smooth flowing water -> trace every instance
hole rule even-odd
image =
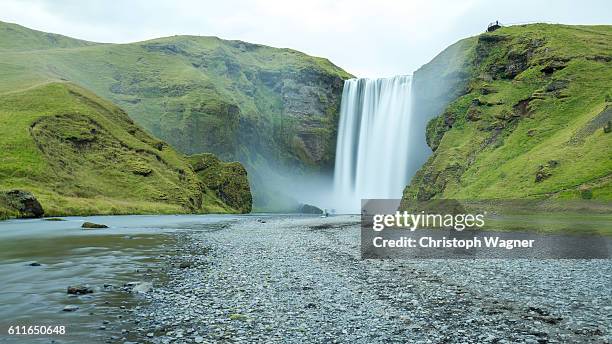
[[[411,76],[397,76],[390,78],[368,79],[352,79],[345,81],[341,105],[334,177],[336,205],[339,211],[354,211],[359,208],[359,200],[366,198],[399,198],[415,167],[410,165],[411,149],[410,145],[411,117]]]
[[[178,216],[104,216],[84,218],[67,216],[66,221],[24,220],[0,221],[0,315],[0,343],[49,342],[49,336],[7,336],[8,326],[32,326],[39,325],[66,326],[66,335],[55,335],[51,337],[60,342],[83,343],[102,341],[108,332],[99,329],[104,321],[109,321],[108,328],[118,321],[116,315],[121,306],[128,308],[137,301],[138,296],[120,291],[124,283],[135,281],[151,281],[159,271],[155,268],[160,255],[165,254],[175,237],[171,234],[181,230],[193,230],[195,224],[204,229],[209,225],[240,218],[236,216],[209,215],[199,216],[182,215]],[[66,291],[69,285],[87,284],[94,289],[94,293],[80,296],[68,295]],[[110,229],[96,230],[83,230],[79,227],[85,220],[108,225]],[[80,307],[77,311],[71,312],[62,311],[67,304]]]

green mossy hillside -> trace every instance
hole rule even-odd
[[[95,43],[72,38],[58,34],[48,33],[30,29],[16,24],[0,22],[0,51],[4,50],[19,51],[31,51],[49,49],[74,48],[94,45]]]
[[[239,212],[213,195],[204,195],[200,180],[184,157],[164,143],[150,136],[131,120],[124,111],[89,91],[70,83],[54,82],[0,94],[0,190],[22,189],[32,192],[41,203],[47,216],[106,214]],[[6,205],[0,204],[0,218],[16,216],[15,211]],[[240,190],[250,194],[248,188]]]
[[[48,44],[50,35],[13,24],[0,23],[0,42],[21,42],[0,45],[0,73],[4,80],[0,85],[0,93],[49,81],[66,80],[84,87],[125,109],[131,118],[151,134],[165,141],[184,154],[211,152],[225,160],[240,161],[248,168],[252,181],[264,180],[266,173],[260,166],[293,171],[297,174],[306,173],[330,172],[334,161],[338,112],[344,80],[352,76],[324,58],[310,56],[294,50],[274,48],[240,41],[223,40],[216,37],[174,36],[127,44],[94,44],[55,35],[60,43]],[[258,190],[265,191],[266,187],[260,186]]]
[[[465,80],[457,85],[459,93],[438,116],[427,124],[427,141],[433,152],[423,167],[418,171],[404,191],[404,202],[437,198],[464,199],[517,199],[522,198],[591,199],[612,200],[612,135],[604,129],[611,119],[610,96],[612,92],[612,26],[578,26],[536,24],[507,27],[464,40],[460,43],[467,62],[456,70]]]
[[[193,169],[203,184],[203,188],[208,192],[212,192],[216,198],[220,199],[224,204],[242,213],[249,213],[252,209],[252,199],[246,170],[243,165],[237,162],[223,162],[213,154],[207,153],[194,155],[189,157],[189,161]]]

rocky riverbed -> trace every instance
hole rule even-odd
[[[125,309],[121,321],[112,328],[125,327],[120,333],[108,338],[108,342],[195,343],[269,343],[273,342],[310,343],[606,343],[612,342],[612,262],[606,260],[360,260],[358,216],[326,217],[270,217],[252,217],[216,225],[192,225],[185,231],[179,231],[173,253],[162,257],[163,281],[154,281],[154,288],[146,293],[140,306]]]

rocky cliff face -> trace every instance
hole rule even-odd
[[[280,113],[285,122],[285,127],[280,127],[281,131],[289,131],[280,133],[283,143],[289,150],[291,159],[308,166],[324,169],[330,168],[334,161],[339,109],[343,85],[346,75],[335,75],[323,70],[315,68],[309,68],[293,71],[285,71],[268,78],[263,83],[280,95],[281,103]]]
[[[275,164],[306,167],[325,168],[332,166],[335,140],[335,128],[343,81],[349,75],[326,60],[312,57],[287,49],[278,49],[237,41],[225,41],[212,37],[192,37],[180,36],[135,44],[129,48],[143,55],[139,58],[141,66],[128,68],[118,63],[111,66],[109,72],[120,70],[114,77],[115,81],[98,91],[107,93],[110,98],[127,107],[129,114],[151,131],[186,153],[212,152],[226,159],[239,159],[248,164],[258,155]],[[177,79],[167,77],[177,63],[184,66],[189,77]],[[120,45],[108,48],[129,60],[133,52]],[[88,85],[91,80],[83,80]]]
[[[270,171],[284,170],[296,175],[318,172],[330,173],[333,166],[339,105],[344,80],[352,76],[325,59],[314,57],[289,49],[280,49],[238,41],[221,40],[215,37],[174,36],[130,44],[97,44],[64,38],[63,49],[54,49],[52,45],[32,55],[12,51],[6,56],[13,70],[20,69],[30,78],[69,80],[85,87],[121,106],[136,123],[185,154],[213,153],[225,160],[237,160],[245,165],[253,183],[265,179]],[[33,37],[32,44],[38,47],[40,34],[19,26],[15,27]],[[266,186],[258,185],[255,189],[265,191]]]
[[[416,73],[415,78],[429,74],[419,91],[426,93],[436,84],[434,72],[440,72],[442,83],[450,75],[455,75],[444,92],[422,97],[420,103],[431,101],[434,105],[420,105],[418,114],[426,117],[438,110],[439,115],[429,122],[426,129],[426,140],[433,153],[404,190],[404,203],[414,200],[422,201],[437,198],[582,198],[611,199],[610,172],[612,168],[608,147],[612,146],[612,136],[605,132],[606,115],[611,93],[612,26],[572,26],[537,24],[509,27],[464,40],[454,45]],[[457,60],[447,58],[458,53],[463,57]],[[453,95],[445,99],[435,99],[446,94]]]

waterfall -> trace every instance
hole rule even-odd
[[[411,96],[411,76],[397,76],[390,78],[368,79],[351,79],[345,81],[341,103],[334,176],[334,191],[336,208],[340,211],[354,211],[359,209],[360,200],[364,198],[400,198],[403,190],[413,172],[409,165],[410,158]]]

